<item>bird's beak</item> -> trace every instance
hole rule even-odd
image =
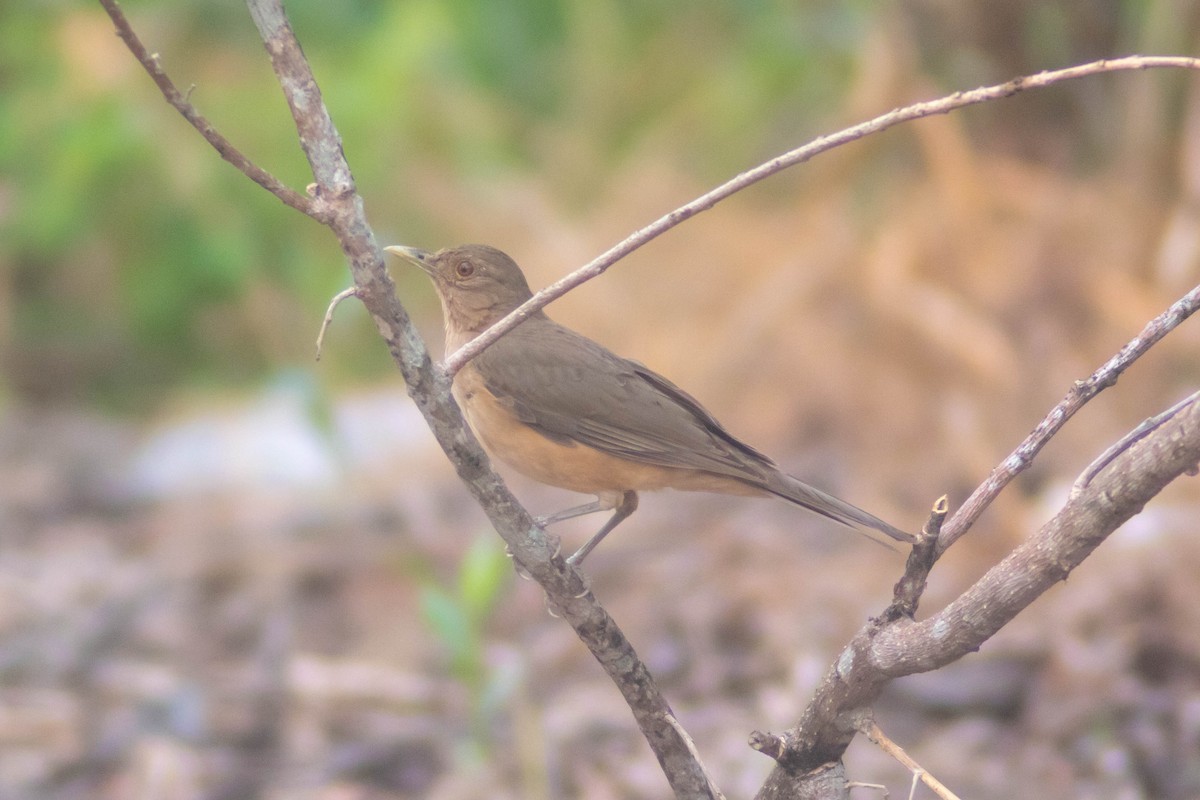
[[[395,245],[383,248],[385,252],[393,254],[415,265],[431,276],[435,273],[432,263],[433,254],[428,251],[412,247]]]

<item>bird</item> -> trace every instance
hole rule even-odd
[[[596,500],[535,519],[542,527],[593,512],[612,511],[611,518],[567,560],[577,567],[601,540],[638,508],[638,492],[665,488],[751,496],[774,495],[847,526],[875,530],[899,542],[913,542],[916,538],[871,514],[803,482],[781,470],[767,455],[736,438],[690,394],[639,362],[619,356],[593,340],[554,321],[540,309],[460,368],[450,388],[472,431],[490,456],[541,483],[596,496]],[[467,244],[433,252],[409,246],[389,246],[384,249],[423,270],[432,280],[443,310],[446,352],[454,352],[533,296],[525,276],[513,258],[489,245]]]

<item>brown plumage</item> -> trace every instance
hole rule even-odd
[[[770,458],[732,436],[698,401],[662,376],[557,323],[540,310],[469,362],[454,378],[453,393],[477,437],[492,456],[540,482],[596,496],[598,501],[541,518],[542,525],[601,510],[615,510],[613,516],[571,559],[579,563],[603,537],[637,508],[637,491],[667,488],[744,495],[772,494],[846,525],[873,529],[899,541],[912,542],[913,537],[870,514],[806,484],[780,470]],[[466,245],[433,253],[408,247],[385,248],[422,268],[433,280],[443,307],[447,352],[452,352],[533,296],[519,266],[503,252],[484,245]]]

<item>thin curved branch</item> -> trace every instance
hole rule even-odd
[[[787,168],[803,163],[823,152],[905,122],[1011,96],[1026,90],[1101,73],[1156,68],[1179,68],[1200,70],[1200,58],[1157,56],[1130,56],[1117,59],[1105,60],[1013,79],[1005,83],[952,94],[942,98],[896,109],[873,119],[820,138],[783,154],[737,176],[642,228],[587,264],[537,292],[531,299],[443,360],[443,369],[451,376],[498,339],[537,311],[574,288],[600,275],[618,261],[665,232],[732,195]]]
[[[358,286],[352,286],[337,293],[331,300],[321,324],[315,344],[315,360],[319,361],[322,355],[324,339],[329,327],[332,323],[335,312],[340,303],[349,298],[358,296]]]
[[[149,53],[124,15],[117,0],[99,0],[113,22],[119,36],[153,80],[166,100],[210,143],[220,156],[252,180],[280,199],[283,203],[319,221],[323,221],[309,199],[293,190],[251,161],[218,132],[209,120],[199,113],[178,89],[162,67],[157,53]]]
[[[1103,390],[1115,384],[1122,373],[1154,345],[1200,308],[1200,286],[1197,286],[1152,320],[1116,354],[1085,380],[1077,381],[1066,395],[1007,458],[1002,461],[976,489],[943,527],[938,543],[938,555],[942,553],[967,531],[1005,486],[1030,465],[1037,454],[1075,413]]]

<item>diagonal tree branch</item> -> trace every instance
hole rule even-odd
[[[1002,84],[958,92],[949,96],[896,109],[873,119],[820,138],[787,152],[737,176],[642,228],[585,265],[539,291],[528,301],[443,360],[445,372],[452,377],[468,362],[506,333],[537,311],[576,287],[600,275],[618,261],[677,225],[736,193],[787,168],[803,163],[824,152],[902,123],[1012,96],[1029,89],[1045,87],[1055,83],[1102,73],[1155,68],[1178,68],[1200,70],[1200,58],[1157,56],[1129,56],[1124,58],[1098,61],[1063,69],[1019,77]]]
[[[294,117],[302,145],[317,181],[316,199],[329,209],[329,222],[349,260],[359,296],[376,323],[406,381],[408,389],[458,473],[504,539],[516,563],[544,587],[553,611],[567,621],[620,689],[678,797],[718,798],[722,796],[704,769],[691,742],[630,643],[575,570],[560,555],[557,541],[536,526],[494,471],[449,393],[450,378],[433,367],[426,348],[396,296],[355,187],[339,136],[321,98],[320,90],[278,0],[248,0],[248,5]]]
[[[968,530],[1004,487],[1029,466],[1037,454],[1075,413],[1103,390],[1116,384],[1120,375],[1155,344],[1200,309],[1200,286],[1197,286],[1152,320],[1117,353],[1085,380],[1076,381],[1063,400],[1058,403],[1015,450],[995,468],[985,481],[977,488],[944,526],[938,542],[938,554],[942,553]]]
[[[157,85],[164,97],[217,151],[220,156],[252,180],[273,194],[287,205],[324,223],[308,198],[290,188],[252,162],[217,131],[210,121],[198,112],[178,89],[162,67],[157,53],[150,53],[142,43],[124,15],[117,0],[99,0],[112,20],[119,36]]]
[[[501,481],[464,421],[449,392],[450,378],[433,365],[424,344],[396,296],[342,150],[340,137],[323,103],[319,88],[278,0],[249,0],[248,4],[297,125],[301,144],[316,180],[311,201],[296,194],[289,203],[332,228],[349,263],[359,297],[374,320],[406,382],[409,391],[459,475],[508,545],[515,562],[545,588],[552,611],[566,620],[619,687],[678,798],[723,798],[705,771],[691,741],[620,628],[597,601],[580,576],[559,554],[558,541],[538,528]],[[229,157],[238,153],[179,94],[155,57],[148,55],[114,0],[101,0],[124,40],[163,91],[165,97],[226,157],[263,186],[261,170]]]

